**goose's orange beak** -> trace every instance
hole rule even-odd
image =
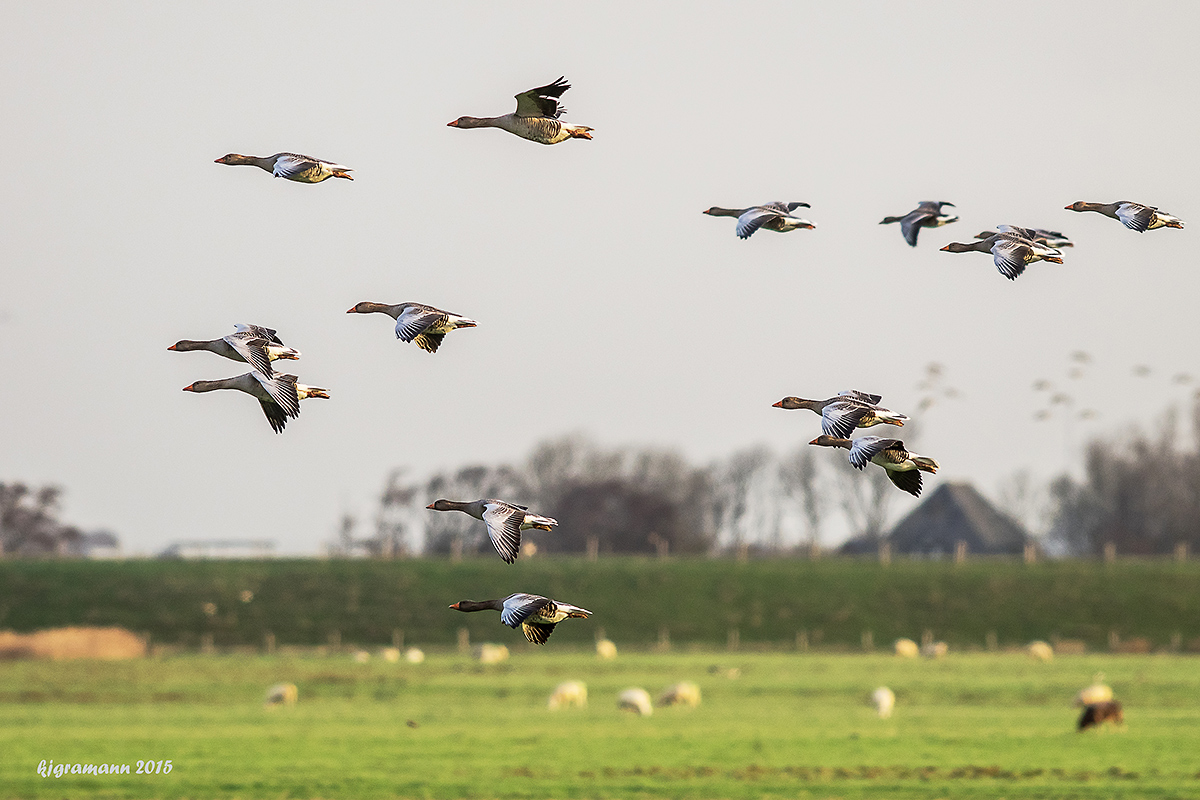
[[[772,407],[781,408],[783,407],[783,402],[782,400],[772,404]]]
[[[449,608],[457,610],[459,610],[459,602],[454,603],[456,604],[450,604]]]
[[[194,383],[183,388],[183,391],[194,391]]]
[[[447,124],[448,127],[458,127],[458,121],[456,120],[448,123]]]

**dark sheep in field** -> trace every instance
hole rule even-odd
[[[1086,705],[1078,723],[1078,730],[1082,731],[1088,727],[1099,726],[1105,722],[1111,722],[1115,724],[1124,724],[1123,711],[1120,702],[1114,700]]]

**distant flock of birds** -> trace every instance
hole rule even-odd
[[[881,396],[849,389],[823,402],[788,396],[774,406],[789,409],[807,408],[821,414],[823,433],[809,444],[848,450],[849,463],[861,471],[870,462],[882,467],[894,486],[916,497],[922,492],[922,472],[937,473],[938,461],[908,451],[901,440],[871,436],[850,439],[852,430],[882,424],[902,426],[909,417],[878,406]],[[177,351],[205,350],[250,365],[251,371],[231,378],[193,382],[183,390],[200,393],[224,389],[239,390],[257,399],[273,431],[281,433],[289,420],[299,416],[302,399],[331,397],[328,390],[299,383],[296,375],[275,372],[273,361],[299,359],[300,352],[283,344],[274,329],[239,323],[232,334],[213,340],[181,340],[167,349]],[[493,127],[540,144],[553,145],[573,138],[592,140],[592,127],[563,122],[561,96],[571,87],[563,76],[554,82],[517,94],[515,112],[496,117],[459,117],[447,126],[462,129]],[[971,244],[954,242],[941,249],[952,252],[990,252],[1000,273],[1011,280],[1022,274],[1028,264],[1040,260],[1061,263],[1061,248],[1073,245],[1059,232],[1001,224],[995,231],[981,232]],[[461,501],[439,499],[427,507],[435,511],[461,511],[485,522],[491,542],[505,563],[513,563],[519,554],[521,529],[551,530],[559,524],[552,518],[532,513],[527,507],[496,499]],[[533,594],[515,593],[503,599],[480,601],[463,600],[449,607],[464,612],[498,610],[503,624],[522,629],[528,641],[543,645],[559,621],[590,616],[586,609]],[[396,337],[434,354],[450,331],[478,325],[472,319],[420,303],[387,304],[361,301],[346,313],[384,313],[395,319]],[[215,160],[220,164],[254,166],[280,178],[302,183],[319,183],[331,178],[354,180],[348,166],[303,155],[284,152],[262,157],[232,153]],[[736,218],[736,236],[746,240],[760,229],[783,233],[816,227],[813,222],[793,215],[793,210],[811,207],[804,202],[772,202],[746,208],[710,207],[704,214]],[[1165,227],[1183,228],[1183,221],[1156,208],[1126,201],[1105,204],[1079,201],[1065,208],[1078,212],[1091,211],[1106,215],[1139,232]],[[905,241],[915,248],[920,229],[945,226],[959,219],[945,210],[956,206],[946,201],[925,201],[903,216],[883,218],[881,224],[899,223]]]

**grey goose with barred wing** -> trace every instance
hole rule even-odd
[[[515,112],[498,117],[478,118],[464,115],[446,125],[462,129],[491,127],[498,128],[535,142],[543,144],[556,144],[571,138],[592,139],[590,127],[562,122],[558,118],[567,110],[560,103],[561,95],[570,88],[563,75],[555,82],[514,95],[518,105]]]
[[[282,433],[289,418],[299,417],[301,400],[310,397],[326,399],[330,397],[328,390],[299,384],[295,375],[277,373],[269,377],[256,371],[233,377],[212,381],[197,381],[182,390],[201,393],[225,389],[234,389],[247,393],[259,400],[260,405],[272,428],[277,433]]]
[[[901,440],[867,436],[851,440],[846,438],[823,435],[808,443],[812,445],[849,449],[849,463],[861,471],[869,462],[883,467],[892,483],[900,489],[916,497],[920,496],[922,489],[921,471],[936,473],[940,466],[935,460],[907,451]]]
[[[1060,232],[1034,228],[1022,228],[1021,230],[1026,237],[1041,245],[1052,248],[1074,247],[1073,243],[1065,235]],[[989,239],[997,234],[997,230],[983,231],[975,235],[975,239]]]
[[[318,183],[332,177],[354,180],[348,173],[353,170],[346,166],[303,155],[292,153],[282,152],[266,157],[249,156],[232,153],[215,160],[215,163],[230,165],[246,165],[255,166],[271,173],[275,177],[303,183]]]
[[[484,499],[468,502],[439,499],[426,508],[437,511],[460,511],[485,522],[490,540],[503,560],[511,565],[516,559],[520,550],[521,530],[532,528],[549,531],[559,524],[554,519],[530,513],[526,507],[495,499]]]
[[[777,201],[747,208],[735,209],[713,206],[702,213],[713,216],[737,217],[737,224],[735,230],[737,236],[742,239],[747,239],[760,228],[777,232],[787,232],[801,228],[812,229],[816,227],[811,221],[793,216],[791,212],[800,207],[811,207],[805,202],[785,202]]]
[[[828,400],[809,400],[792,396],[786,397],[772,406],[789,410],[800,409],[809,409],[821,415],[823,432],[828,435],[847,439],[855,428],[865,428],[880,424],[903,426],[907,416],[876,405],[882,396],[852,390],[847,390]]]
[[[1030,237],[1035,231],[1010,225],[1000,225],[996,233],[987,238],[976,240],[970,243],[951,242],[940,250],[957,253],[970,252],[990,252],[993,256],[995,266],[1004,277],[1014,280],[1022,274],[1028,264],[1041,260],[1059,264],[1063,263],[1058,250],[1039,243]]]
[[[1064,208],[1078,212],[1093,211],[1119,220],[1128,228],[1140,232],[1166,227],[1183,229],[1184,225],[1183,221],[1154,207],[1128,201],[1119,201],[1107,204],[1078,201]]]
[[[438,350],[445,335],[458,328],[473,327],[477,326],[476,321],[431,306],[418,303],[403,303],[392,305],[369,302],[360,302],[348,310],[347,313],[384,313],[396,319],[395,331],[396,337],[407,343],[414,343],[427,352],[433,353]]]
[[[500,610],[502,623],[514,629],[520,626],[525,636],[531,643],[544,645],[558,623],[569,618],[588,618],[592,612],[576,606],[537,595],[516,592],[505,599],[481,601],[462,600],[448,607],[465,613],[486,610]]]
[[[271,361],[283,359],[296,360],[301,356],[298,350],[284,346],[274,330],[260,326],[237,323],[235,333],[213,340],[181,340],[166,349],[173,351],[189,351],[206,350],[236,361],[248,363],[256,370],[268,378],[273,375]]]
[[[912,247],[916,247],[919,232],[922,227],[938,227],[958,221],[958,216],[953,214],[942,214],[944,206],[954,207],[954,204],[944,201],[922,201],[917,208],[900,217],[890,216],[884,218],[880,224],[900,223],[902,234],[906,242]]]

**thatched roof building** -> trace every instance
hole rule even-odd
[[[954,554],[957,542],[964,541],[970,554],[1021,554],[1030,537],[1021,524],[993,506],[969,483],[942,483],[917,507],[896,525],[886,537],[893,553],[932,556],[948,556]]]

